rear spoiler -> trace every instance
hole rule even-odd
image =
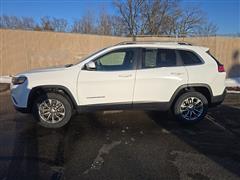
[[[209,50],[209,49],[210,48],[206,47],[199,46],[200,49],[206,52],[210,51]]]

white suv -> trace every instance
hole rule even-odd
[[[219,104],[224,100],[225,94],[225,78],[226,74],[222,65],[208,52],[208,48],[196,46],[187,43],[165,42],[124,42],[114,46],[103,49],[93,54],[77,64],[73,65],[67,65],[63,67],[35,70],[19,74],[12,79],[11,92],[12,100],[16,109],[22,112],[31,112],[41,125],[46,127],[53,128],[61,127],[67,123],[74,112],[81,112],[103,110],[128,109],[156,110],[163,111],[171,110],[179,121],[187,123],[194,123],[203,119],[209,107]]]

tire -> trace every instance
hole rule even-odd
[[[33,110],[32,112],[35,119],[37,119],[40,125],[47,128],[58,128],[62,127],[68,123],[71,118],[72,114],[72,109],[73,111],[71,104],[68,99],[63,96],[63,95],[56,93],[47,93],[39,96],[34,102],[33,106]]]
[[[205,116],[208,110],[208,101],[206,97],[202,94],[198,92],[189,92],[182,94],[177,100],[174,105],[174,107],[173,111],[174,115],[179,122],[186,124],[194,124],[199,122],[204,119]]]

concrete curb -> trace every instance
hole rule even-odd
[[[13,79],[9,76],[0,76],[0,83],[11,83],[11,79]]]
[[[4,92],[10,89],[10,83],[0,83],[0,93],[3,92]]]

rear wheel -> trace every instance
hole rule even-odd
[[[208,102],[205,96],[198,92],[187,92],[179,97],[176,102],[174,106],[174,114],[177,119],[181,122],[191,124],[191,123],[195,123],[201,121],[205,116],[207,112],[208,108]]]
[[[40,95],[36,100],[34,103],[33,108],[33,113],[34,117],[38,120],[40,125],[49,128],[58,128],[64,126],[70,119],[72,115],[72,108],[70,102],[63,95],[55,93],[45,93],[47,94]]]

